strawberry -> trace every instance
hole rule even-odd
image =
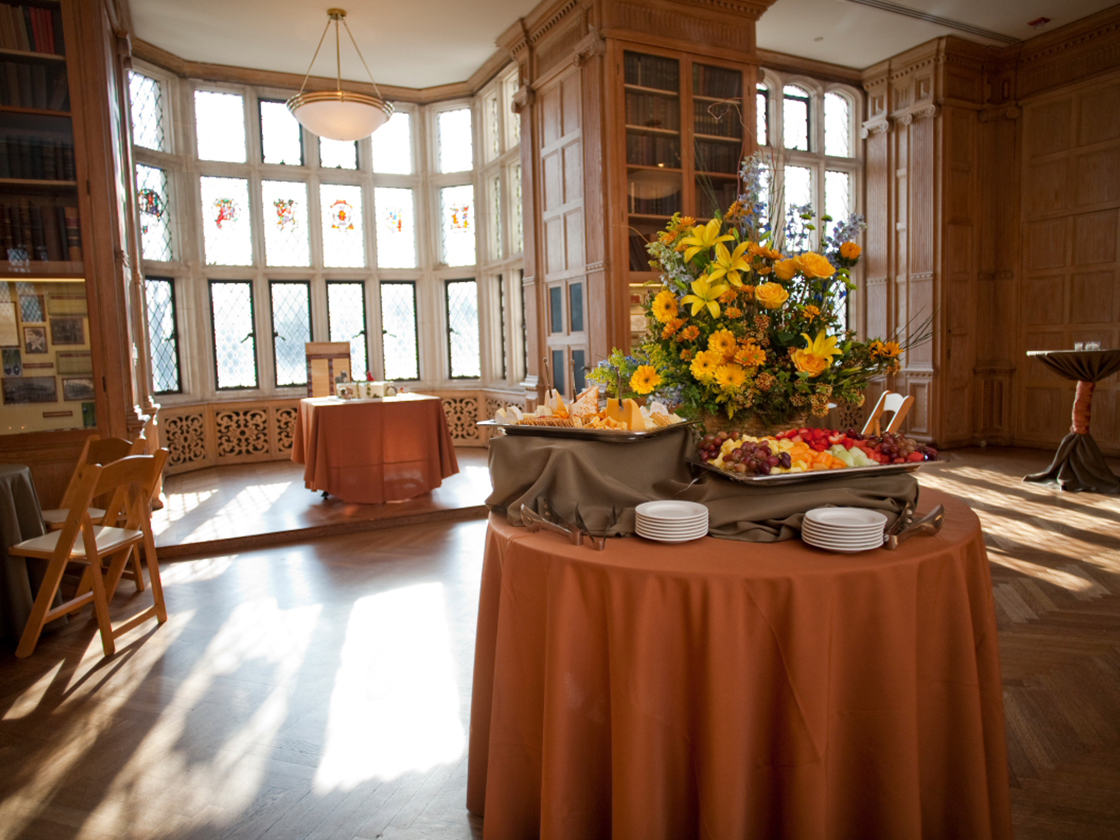
[[[920,451],[915,451],[908,456],[907,460],[911,462],[920,462],[924,460],[924,456]]]

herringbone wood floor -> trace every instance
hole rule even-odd
[[[465,812],[465,760],[475,615],[485,523],[473,520],[318,539],[304,544],[163,564],[171,619],[158,631],[151,624],[126,636],[114,658],[103,660],[93,624],[83,616],[44,640],[30,660],[15,660],[10,645],[0,651],[0,838],[190,838],[359,838],[464,840],[481,836],[480,823]],[[1120,837],[1120,498],[1063,494],[1054,487],[1022,484],[1019,477],[1046,464],[1047,452],[977,449],[951,453],[952,464],[923,472],[923,482],[966,496],[985,522],[998,612],[1017,839]],[[124,584],[115,607],[147,603]]]

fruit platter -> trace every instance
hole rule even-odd
[[[569,403],[557,392],[549,390],[544,401],[532,412],[526,412],[515,406],[498,409],[494,419],[477,423],[481,427],[499,428],[510,434],[541,435],[618,442],[641,440],[687,425],[690,421],[670,411],[663,403],[653,402],[648,406],[640,405],[633,399],[607,399],[605,407],[600,407],[598,386],[591,386]]]
[[[851,429],[845,432],[833,430],[801,428],[763,437],[754,437],[740,433],[723,431],[700,437],[696,457],[689,459],[691,463],[736,481],[784,483],[915,471],[925,464],[940,461],[936,449],[900,435],[888,432],[880,436],[862,434]]]

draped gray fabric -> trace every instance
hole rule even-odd
[[[511,525],[522,526],[521,505],[541,514],[540,499],[565,520],[575,521],[577,510],[588,528],[597,535],[627,535],[635,532],[635,507],[645,501],[675,499],[702,503],[709,509],[709,531],[712,536],[754,542],[773,542],[798,537],[804,512],[825,505],[866,507],[884,511],[892,523],[908,502],[917,503],[919,484],[912,475],[906,473],[875,477],[849,477],[793,485],[740,483],[706,472],[694,480],[686,457],[695,449],[690,430],[685,428],[639,442],[615,443],[515,435],[501,436],[490,441],[489,462],[493,491],[486,502],[492,510],[504,513]]]
[[[0,464],[0,574],[0,638],[18,639],[23,631],[46,566],[44,561],[13,559],[8,556],[7,549],[20,542],[44,534],[44,527],[40,506],[29,468],[25,466]]]

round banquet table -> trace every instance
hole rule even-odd
[[[1105,350],[1029,351],[1027,355],[1037,359],[1063,378],[1077,381],[1070,433],[1062,440],[1051,464],[1045,471],[1025,476],[1023,480],[1036,482],[1057,480],[1062,490],[1107,493],[1120,493],[1120,479],[1111,472],[1098,445],[1090,434],[1091,406],[1095,383],[1120,371],[1120,349]]]
[[[490,516],[481,586],[471,716],[467,808],[482,816],[485,840],[629,838],[640,840],[703,838],[1007,838],[1011,837],[1008,770],[1001,682],[990,574],[978,519],[963,501],[923,488],[920,510],[946,505],[945,525],[939,535],[913,537],[896,549],[832,555],[794,540],[763,545],[708,538],[674,546],[632,538],[612,539],[601,553],[548,532],[531,533]]]
[[[9,557],[7,549],[24,540],[42,535],[45,531],[36,490],[28,466],[0,463],[0,565],[0,637],[17,641],[22,634],[33,605],[35,595],[47,565],[46,561]]]
[[[429,492],[442,485],[442,479],[458,473],[457,460],[441,400],[436,396],[404,394],[389,398],[372,400],[341,400],[335,397],[302,399],[299,404],[291,459],[304,465],[305,486],[311,490],[324,491],[347,502],[373,504],[404,500]]]

